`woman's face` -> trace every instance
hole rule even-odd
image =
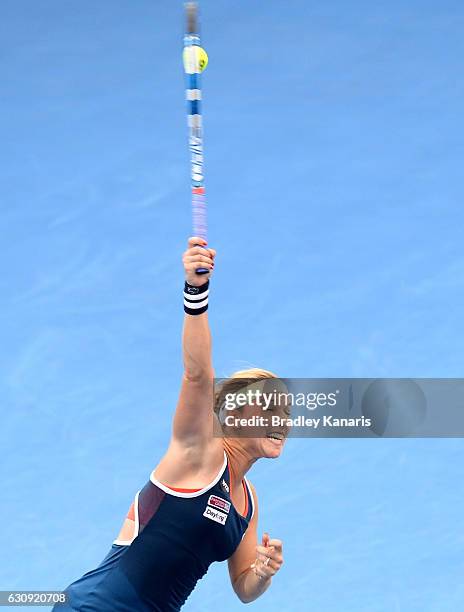
[[[287,421],[290,415],[290,411],[284,399],[277,404],[271,404],[266,409],[256,405],[247,405],[229,412],[224,435],[240,439],[242,445],[254,458],[276,458],[280,456],[289,432],[289,427]]]

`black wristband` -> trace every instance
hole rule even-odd
[[[205,312],[208,308],[209,281],[200,287],[193,286],[186,282],[184,288],[184,312],[190,315],[199,315]]]

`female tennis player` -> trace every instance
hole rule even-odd
[[[255,489],[244,476],[257,459],[279,457],[284,444],[284,433],[275,431],[261,437],[234,437],[234,426],[222,425],[223,436],[214,436],[213,423],[224,422],[222,399],[240,378],[258,381],[276,378],[270,371],[254,369],[237,373],[218,390],[214,388],[210,333],[207,316],[209,285],[216,253],[201,238],[191,238],[183,257],[185,271],[183,349],[184,371],[179,398],[173,421],[172,437],[166,453],[152,473],[148,482],[136,495],[118,536],[102,563],[66,588],[69,603],[53,608],[58,612],[64,610],[86,612],[178,612],[200,578],[204,576],[212,562],[228,560],[231,583],[237,596],[245,603],[255,600],[268,588],[283,562],[281,540],[272,538],[265,532],[259,545],[257,537],[258,503]],[[243,416],[254,411],[246,406],[236,410]],[[209,273],[202,275],[195,273],[200,268],[206,268]]]

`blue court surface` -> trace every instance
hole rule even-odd
[[[0,296],[2,319],[0,349],[1,429],[1,589],[61,589],[103,559],[132,500],[166,447],[181,374],[182,270],[180,259],[190,228],[189,166],[181,57],[183,6],[178,0],[3,0],[1,26],[1,223]],[[462,126],[464,8],[461,1],[283,1],[203,0],[202,7],[203,41],[211,60],[203,79],[206,165],[210,244],[219,251],[210,302],[216,372],[220,377],[252,364],[288,377],[462,376],[464,296]],[[261,612],[457,612],[464,609],[463,440],[290,440],[280,461],[259,463],[250,474],[260,499],[260,529],[284,540],[285,564],[268,593],[248,608]],[[229,585],[226,565],[217,565],[204,578],[183,609],[194,612],[242,610]]]

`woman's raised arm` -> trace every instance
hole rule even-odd
[[[214,388],[214,374],[211,351],[211,336],[209,327],[207,310],[208,306],[209,282],[214,266],[215,250],[207,248],[206,242],[199,238],[193,237],[189,239],[188,247],[183,256],[183,263],[185,272],[184,305],[185,312],[182,343],[184,371],[179,399],[173,422],[173,440],[189,447],[205,444],[212,436],[212,412]],[[199,267],[211,270],[208,274],[200,275],[195,272]]]

